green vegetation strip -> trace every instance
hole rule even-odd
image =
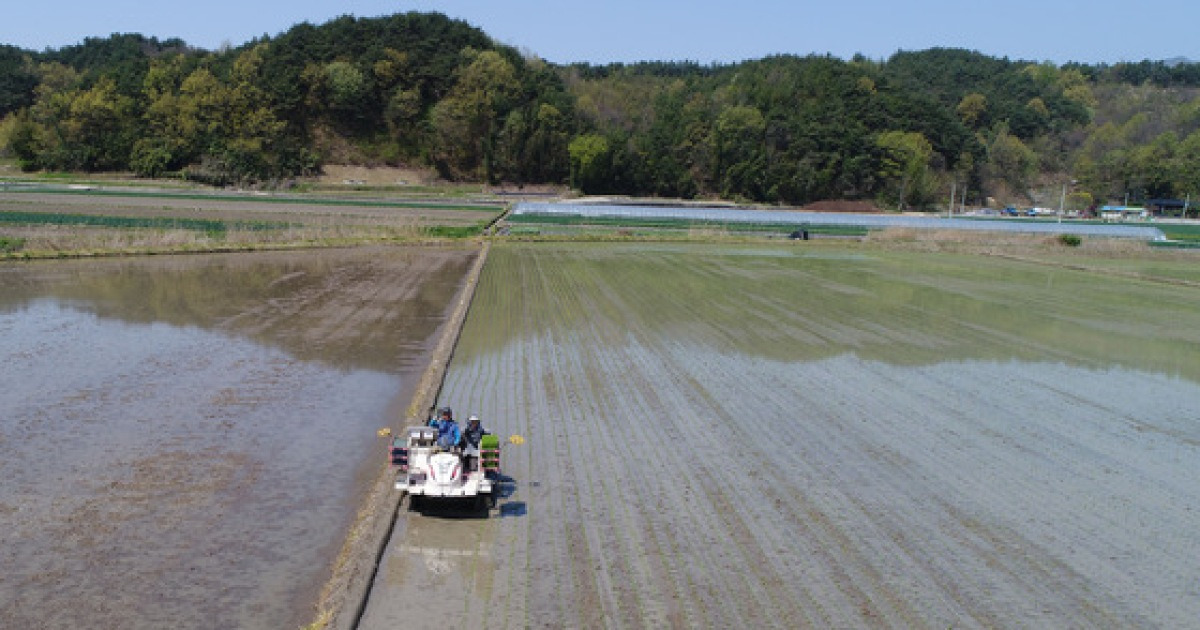
[[[9,253],[21,250],[24,246],[26,241],[22,238],[0,236],[0,253]]]
[[[431,226],[423,229],[425,235],[437,238],[450,238],[454,239],[463,238],[468,238],[480,235],[487,224],[487,222],[470,226]]]
[[[448,204],[433,202],[408,202],[392,201],[263,196],[259,197],[187,193],[64,189],[56,187],[21,187],[4,191],[8,193],[66,194],[88,196],[127,197],[224,202],[245,202],[298,205],[395,208],[402,209],[425,209],[458,210],[480,212],[498,212],[496,205],[476,204]]]
[[[1154,226],[1159,228],[1167,238],[1173,241],[1189,242],[1200,246],[1200,224],[1156,224]]]
[[[210,232],[224,232],[230,229],[258,231],[287,228],[300,225],[279,222],[238,221],[232,222],[217,220],[174,217],[133,217],[75,214],[9,211],[0,211],[0,223],[26,225],[68,225],[125,229],[137,228],[152,229],[179,229]]]

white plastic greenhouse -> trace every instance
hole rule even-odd
[[[562,216],[635,221],[661,219],[721,223],[777,224],[802,228],[817,226],[852,227],[872,229],[907,228],[934,230],[965,230],[1055,234],[1136,239],[1161,242],[1167,238],[1157,227],[1076,222],[932,217],[904,215],[829,213],[788,210],[763,210],[728,208],[535,202],[517,203],[512,214],[531,216]]]

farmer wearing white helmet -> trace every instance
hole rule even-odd
[[[460,445],[463,449],[464,455],[465,470],[468,472],[474,472],[474,463],[478,461],[480,443],[483,435],[490,434],[482,427],[480,419],[477,415],[471,415],[468,420],[466,428],[462,431]]]

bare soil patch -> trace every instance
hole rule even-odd
[[[430,169],[374,166],[334,165],[325,165],[318,180],[321,184],[331,185],[381,187],[424,185],[436,184],[439,180],[436,173]]]

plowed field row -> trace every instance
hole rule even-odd
[[[869,253],[857,250],[639,245],[512,245],[493,248],[442,396],[462,416],[477,411],[498,434],[521,434],[528,442],[505,447],[505,468],[516,487],[488,522],[411,513],[401,518],[362,626],[611,627],[1172,627],[1192,625],[1199,614],[1200,433],[1195,401],[1200,400],[1200,292],[1061,269],[948,255]],[[429,593],[456,593],[453,607],[429,607]]]

